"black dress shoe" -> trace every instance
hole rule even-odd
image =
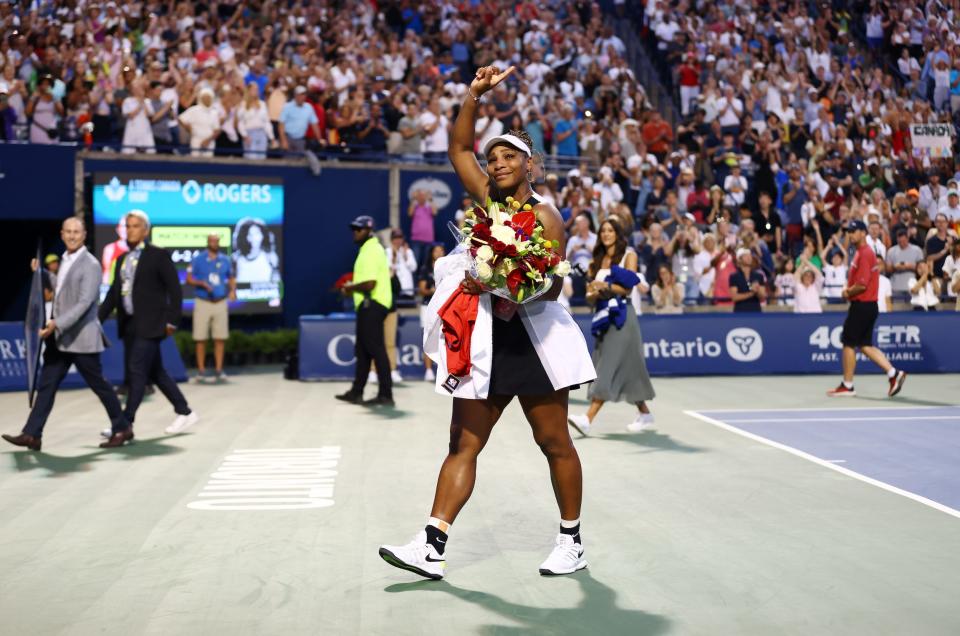
[[[134,439],[134,434],[132,428],[129,428],[113,434],[110,439],[104,442],[99,445],[100,448],[114,448],[123,446],[126,443]]]
[[[359,404],[363,403],[362,394],[351,390],[342,394],[336,395],[335,394],[335,398],[342,401],[354,404]]]
[[[24,433],[19,434],[21,435],[14,436],[3,434],[2,438],[13,445],[28,448],[34,451],[41,451],[41,438],[32,436]]]
[[[390,397],[378,396],[368,400],[363,401],[363,406],[374,407],[384,406],[387,407],[394,407],[396,402]]]

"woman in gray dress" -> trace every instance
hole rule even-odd
[[[589,282],[587,288],[587,301],[592,305],[616,297],[625,301],[626,318],[621,328],[612,323],[595,340],[593,359],[598,378],[587,391],[592,403],[585,414],[568,416],[568,423],[583,435],[587,435],[596,416],[605,402],[630,402],[637,405],[639,412],[635,420],[626,427],[629,432],[639,432],[651,425],[654,419],[646,402],[656,397],[646,366],[638,318],[641,311],[640,296],[649,289],[642,275],[637,274],[640,280],[636,285],[627,288],[607,280],[614,264],[636,274],[638,267],[637,253],[627,245],[627,239],[620,225],[613,219],[607,219],[601,225],[589,272]]]

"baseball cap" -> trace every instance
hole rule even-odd
[[[951,189],[953,190],[949,190],[947,194],[949,196],[960,196],[960,192],[957,191],[959,190]]]
[[[373,218],[367,215],[360,215],[353,220],[349,225],[350,228],[355,229],[363,229],[367,228],[372,229],[374,228],[374,222]]]
[[[860,220],[850,220],[845,227],[845,231],[850,232],[859,230],[866,231],[867,229],[866,225]]]
[[[43,261],[46,266],[54,262],[59,262],[60,258],[55,254],[52,253],[45,256],[44,261]]]
[[[400,238],[404,238],[404,234],[401,228],[393,228],[391,231],[390,235],[391,239]]]
[[[580,170],[575,168],[570,170],[569,170],[566,175],[568,179],[573,178],[580,177],[581,175]]]
[[[739,260],[741,257],[746,256],[751,256],[752,254],[751,250],[747,248],[739,248],[736,252],[736,258]]]
[[[919,191],[915,188],[911,188],[906,191],[907,196],[913,196],[919,198]]]
[[[305,94],[307,91],[306,87],[301,85],[298,85],[294,90],[294,95],[296,95]]]

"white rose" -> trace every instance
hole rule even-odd
[[[494,224],[491,229],[491,235],[496,239],[508,245],[515,243],[516,233],[514,229],[504,225],[498,225]]]
[[[482,245],[477,251],[477,257],[478,261],[488,261],[492,259],[494,255],[492,248],[486,245]]]
[[[493,270],[487,261],[478,261],[476,264],[477,277],[482,281],[488,281],[493,275]]]
[[[555,274],[559,276],[566,276],[570,273],[571,269],[569,261],[564,260],[557,265],[555,269]]]

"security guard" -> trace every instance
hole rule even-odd
[[[352,294],[356,312],[356,339],[355,348],[356,362],[355,379],[349,391],[336,396],[338,400],[371,406],[394,406],[389,360],[384,342],[384,324],[392,299],[392,293],[389,268],[384,248],[374,234],[374,220],[369,216],[363,215],[356,218],[350,225],[354,242],[360,248],[355,262],[352,283],[345,285],[341,290],[344,295]],[[375,361],[378,377],[378,396],[365,402],[362,396],[372,361]]]

